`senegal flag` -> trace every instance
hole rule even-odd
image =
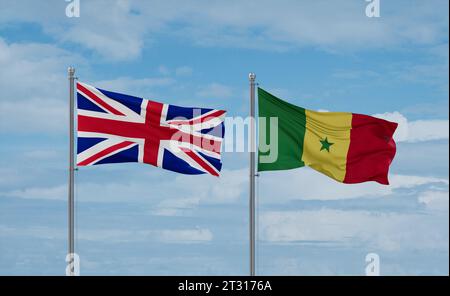
[[[259,127],[259,138],[258,171],[285,170],[301,167],[306,165],[340,182],[347,183],[359,183],[369,181],[375,181],[382,184],[388,184],[388,170],[396,152],[396,147],[393,136],[398,124],[366,115],[343,112],[315,112],[288,103],[274,96],[258,87]],[[277,128],[269,127],[270,117],[277,118]],[[271,136],[277,141],[276,145],[269,143],[271,137],[270,133],[278,132],[278,137]],[[269,153],[274,153],[273,149],[266,151],[268,147],[276,147],[277,157],[269,157]]]

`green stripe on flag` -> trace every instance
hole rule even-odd
[[[259,141],[264,140],[269,145],[271,128],[269,126],[270,118],[274,117],[278,118],[278,156],[274,162],[268,163],[262,162],[261,156],[268,156],[272,151],[261,152],[261,142],[259,146],[258,161],[258,171],[283,170],[296,168],[304,166],[302,159],[304,135],[305,137],[306,118],[305,109],[291,104],[281,100],[260,88],[258,88],[259,129]],[[265,130],[261,125],[261,120],[265,120]]]

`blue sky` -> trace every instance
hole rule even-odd
[[[62,0],[38,1],[0,0],[0,207],[0,274],[37,275],[64,275],[67,232],[67,192],[68,130],[67,66],[74,65],[80,81],[111,90],[179,105],[225,108],[230,116],[246,116],[248,112],[248,72],[255,71],[260,86],[286,100],[309,109],[355,112],[378,116],[400,123],[396,135],[397,155],[392,165],[389,186],[374,184],[342,185],[307,168],[261,174],[258,180],[258,221],[257,274],[273,275],[303,275],[364,274],[366,253],[376,252],[380,257],[382,275],[449,274],[449,168],[448,1],[380,1],[381,18],[368,18],[365,14],[366,1],[199,1],[81,1],[80,18],[68,18],[65,14],[66,2]],[[76,249],[81,258],[81,275],[143,274],[147,275],[248,274],[248,157],[246,153],[224,153],[222,177],[186,176],[139,164],[109,165],[79,169],[76,176]]]

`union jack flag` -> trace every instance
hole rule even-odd
[[[202,174],[207,173],[218,177],[221,169],[221,145],[224,134],[224,123],[225,111],[202,108],[188,108],[165,104],[145,99],[104,90],[83,83],[77,82],[77,126],[77,166],[86,166],[110,163],[135,162],[146,163],[169,170],[185,174]]]

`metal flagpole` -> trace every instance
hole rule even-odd
[[[253,73],[249,73],[250,89],[250,136],[249,134],[250,141],[250,172],[249,177],[250,177],[249,200],[249,219],[250,219],[249,223],[250,227],[249,231],[250,235],[250,275],[253,276],[255,275],[255,145],[255,91],[255,83],[256,75]]]
[[[74,103],[74,92],[75,88],[74,84],[75,80],[75,68],[69,66],[68,70],[69,88],[69,94],[70,112],[69,119],[70,117],[69,130],[70,147],[69,150],[69,177],[68,200],[68,251],[70,260],[69,264],[70,268],[69,273],[71,276],[75,275],[74,266],[74,252],[75,254],[74,245],[74,168]]]

